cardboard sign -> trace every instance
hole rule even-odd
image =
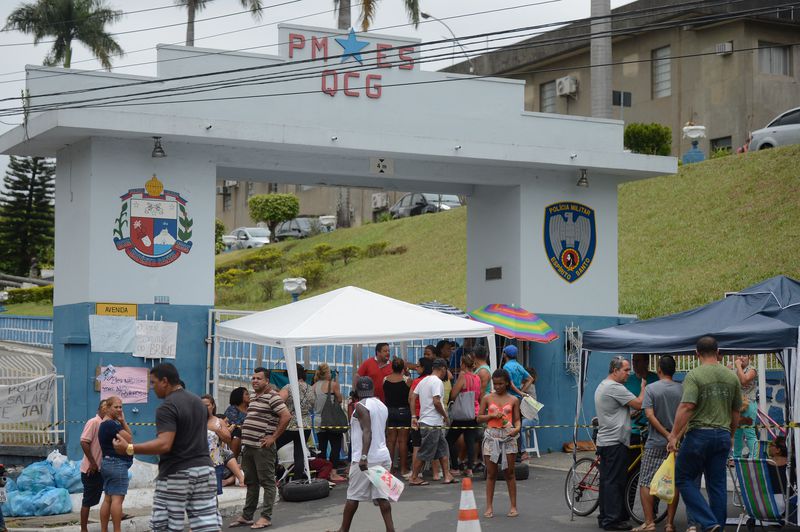
[[[169,358],[174,359],[176,355],[177,337],[178,324],[174,322],[154,321],[136,321],[136,340],[133,355],[137,357],[150,358]]]
[[[0,386],[0,423],[41,422],[50,421],[55,400],[55,375],[49,375],[18,384]]]
[[[120,316],[137,317],[138,311],[138,304],[120,303],[96,303],[96,308],[95,315],[116,316]]]
[[[101,376],[105,374],[105,378],[100,382],[101,390],[101,399],[106,399],[111,396],[119,396],[124,404],[147,403],[148,398],[149,378],[149,372],[147,367],[113,367],[113,372],[106,372],[110,366],[101,368]]]

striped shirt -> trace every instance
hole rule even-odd
[[[261,447],[261,438],[273,434],[275,431],[279,422],[280,414],[287,409],[286,405],[277,393],[271,389],[260,395],[253,395],[249,404],[246,418],[242,427],[242,444],[246,446],[255,447]]]

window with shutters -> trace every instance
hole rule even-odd
[[[654,99],[671,96],[671,52],[670,45],[652,50],[651,54],[652,76],[651,84],[652,88],[652,98]]]
[[[556,81],[551,81],[540,85],[540,99],[539,112],[556,113]]]

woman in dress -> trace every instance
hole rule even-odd
[[[224,444],[230,444],[232,440],[230,432],[227,427],[225,422],[216,416],[216,404],[212,395],[204,395],[200,398],[207,409],[207,438],[210,457],[214,466],[217,482],[217,495],[222,494],[223,478],[225,467],[225,463]]]
[[[339,383],[332,376],[331,369],[327,363],[320,363],[315,374],[313,388],[316,396],[314,409],[316,422],[319,427],[321,421],[322,411],[326,403],[328,394],[332,394],[336,404],[340,406],[343,399]],[[340,459],[342,436],[342,432],[324,429],[322,430],[317,430],[318,446],[321,453],[321,457],[329,460],[335,465],[340,464]],[[330,455],[327,454],[328,445],[330,448]]]
[[[521,429],[519,400],[507,392],[511,385],[510,377],[507,371],[499,369],[492,374],[493,392],[483,397],[480,404],[478,422],[487,424],[484,434],[483,450],[484,460],[487,470],[486,492],[487,506],[484,516],[489,518],[493,517],[493,499],[498,470],[503,471],[510,498],[509,518],[518,516],[516,501],[515,461],[517,450],[517,437]]]
[[[291,442],[293,443],[294,469],[294,480],[306,479],[305,468],[305,460],[295,408],[290,383],[280,390],[279,395],[284,401],[292,417],[286,430],[276,441],[277,450]],[[316,396],[313,387],[306,382],[307,373],[303,365],[297,364],[297,370],[301,416],[305,436],[308,436],[311,425],[310,412],[315,408]]]
[[[388,410],[387,427],[387,446],[393,461],[393,469],[398,470],[404,479],[408,479],[411,473],[408,467],[408,448],[409,432],[411,425],[411,414],[408,400],[410,389],[409,379],[404,376],[405,364],[402,358],[394,358],[392,362],[392,373],[384,378],[383,385],[385,404]],[[399,466],[395,461],[395,451],[399,452]]]
[[[109,518],[113,523],[114,532],[121,532],[121,524],[123,513],[123,503],[129,486],[128,473],[133,461],[132,456],[118,454],[114,448],[113,441],[117,436],[129,443],[132,441],[131,431],[124,417],[121,397],[111,396],[106,401],[106,413],[98,429],[98,440],[100,444],[103,456],[101,467],[103,482],[104,497],[100,510],[100,520],[101,532],[108,532]]]
[[[230,444],[230,448],[235,458],[238,458],[241,450],[241,428],[245,419],[250,400],[249,391],[244,387],[240,387],[233,390],[230,395],[229,401],[229,405],[225,411],[224,415],[229,426],[232,440]]]

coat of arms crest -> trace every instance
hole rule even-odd
[[[115,219],[114,236],[113,240],[117,250],[123,250],[133,260],[139,264],[149,267],[159,267],[168,265],[178,259],[182,253],[188,254],[192,245],[191,241],[193,220],[189,217],[186,207],[187,201],[174,191],[166,190],[154,174],[145,184],[144,188],[131,189],[120,198],[122,202],[119,217]]]
[[[583,275],[588,269],[593,259],[596,246],[596,236],[595,213],[590,207],[574,202],[559,202],[546,207],[544,221],[544,243],[549,262],[558,275],[571,284]]]

